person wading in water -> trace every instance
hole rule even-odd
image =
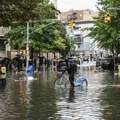
[[[75,61],[70,61],[70,64],[69,64],[67,69],[65,70],[68,72],[69,76],[69,80],[72,87],[74,87],[74,77],[76,72],[77,74],[77,65],[73,62]]]

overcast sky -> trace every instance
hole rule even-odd
[[[96,7],[94,6],[97,5],[97,0],[57,0],[57,9],[61,11],[61,12],[65,12],[70,10],[71,9],[77,10],[90,9],[96,11],[97,11]]]

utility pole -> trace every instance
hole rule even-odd
[[[111,8],[106,8],[109,10],[120,10],[120,7],[109,7]]]
[[[29,32],[29,23],[31,22],[27,22],[27,34],[26,47],[26,74],[27,72],[27,68],[29,67],[30,53],[30,42],[29,38],[31,34],[41,29],[51,25],[57,22],[59,22],[59,20],[54,19],[55,21],[46,25],[39,28],[35,30],[30,33]]]
[[[29,65],[30,54],[29,47],[29,42],[30,44],[29,39],[29,22],[27,22],[27,35],[26,48],[26,71]]]
[[[73,34],[73,30],[75,27],[75,20],[74,20],[71,18],[68,23],[70,30],[71,28],[71,33]],[[69,40],[70,48],[69,53],[69,57],[71,57],[71,41],[72,37],[70,35]],[[74,35],[72,35],[72,36],[73,36]]]

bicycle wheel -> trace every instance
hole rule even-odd
[[[82,85],[87,87],[88,85],[88,81],[85,79]]]
[[[65,86],[66,84],[65,80],[62,78],[57,78],[54,83],[56,86]]]

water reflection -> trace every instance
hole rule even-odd
[[[15,74],[12,79],[7,79],[5,88],[0,89],[0,120],[90,120],[88,119],[95,120],[104,120],[108,119],[113,120],[119,120],[120,116],[120,109],[119,111],[120,105],[120,88],[117,88],[111,85],[113,85],[120,84],[120,80],[119,76],[115,77],[113,73],[108,72],[94,73],[91,71],[87,71],[83,70],[85,71],[80,71],[83,77],[87,78],[88,82],[88,87],[68,87],[66,88],[62,87],[58,87],[56,88],[53,83],[57,75],[55,72],[47,71],[40,72],[36,74],[37,80],[29,81],[20,79],[20,80],[17,79],[21,76],[20,74],[18,78]]]
[[[112,120],[116,119],[114,120],[119,120],[120,116],[120,109],[119,111],[120,105],[120,95],[119,97],[120,93],[120,89],[118,89],[114,87],[107,87],[109,88],[105,88],[103,92],[105,94],[101,94],[100,99],[101,97],[101,105],[104,106],[103,115],[104,115],[103,118],[105,119]]]
[[[74,102],[75,97],[74,92],[75,94],[74,87],[70,87],[69,93],[68,102]]]
[[[85,87],[80,86],[78,87],[70,87],[69,89],[61,88],[61,90],[60,89],[60,88],[58,89],[60,90],[59,93],[58,94],[60,93],[62,96],[60,97],[59,97],[58,101],[56,101],[58,108],[59,109],[57,113],[57,118],[58,116],[59,120],[71,120],[73,119],[78,120],[76,119],[80,118],[78,113],[80,109],[79,108],[81,107],[80,102],[84,102],[83,100],[79,100],[84,97],[84,99],[87,94],[87,88]],[[64,94],[64,98],[63,99],[63,95],[61,94]],[[62,92],[61,91],[62,90]]]
[[[69,89],[68,102],[75,102],[75,99],[77,99],[77,97],[86,93],[87,91],[87,87],[84,88],[83,86],[78,86],[76,87],[70,87]]]

